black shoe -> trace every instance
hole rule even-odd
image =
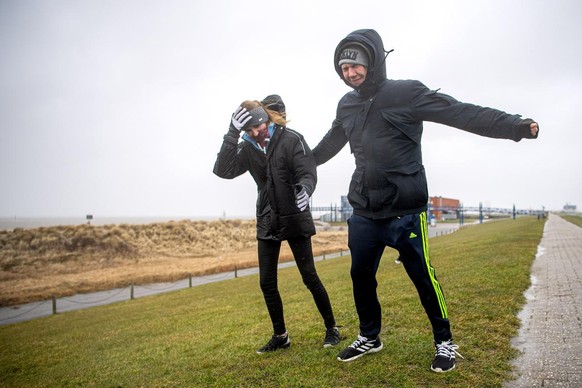
[[[383,349],[383,345],[379,337],[373,340],[367,338],[359,335],[357,340],[339,354],[337,358],[339,361],[348,362],[355,360],[361,357],[366,354],[370,353],[374,353]]]
[[[286,333],[282,336],[274,334],[266,345],[256,351],[260,354],[267,352],[273,352],[279,349],[289,348],[291,343],[290,342],[289,335]]]
[[[435,343],[435,356],[431,365],[431,370],[438,373],[442,373],[450,371],[455,368],[455,355],[459,355],[461,358],[465,358],[461,354],[457,352],[458,345],[453,344],[452,340],[447,340],[449,341],[444,341],[438,344]]]
[[[337,327],[334,327],[327,329],[325,335],[324,343],[323,347],[326,348],[335,346],[339,344],[339,342],[345,337],[342,337]]]

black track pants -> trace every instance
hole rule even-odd
[[[348,221],[349,229],[349,246],[352,257],[351,273],[355,303],[360,322],[360,334],[366,337],[375,338],[381,331],[381,308],[377,295],[377,286],[376,273],[384,250],[386,246],[396,249],[400,255],[400,259],[406,271],[416,288],[422,304],[432,326],[435,341],[439,342],[452,338],[445,299],[440,285],[436,277],[435,271],[430,262],[428,244],[428,229],[425,211],[422,213],[386,219],[376,220],[356,215],[352,216]]]

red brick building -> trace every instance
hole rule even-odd
[[[429,200],[431,215],[435,217],[437,221],[441,221],[445,219],[456,219],[458,216],[458,210],[460,206],[460,200],[456,199],[445,198],[441,196],[435,196],[433,197],[429,197]]]

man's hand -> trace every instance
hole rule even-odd
[[[530,130],[533,137],[537,136],[539,129],[539,127],[537,123],[536,122],[532,122],[530,125]]]

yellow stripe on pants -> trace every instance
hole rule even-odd
[[[428,269],[429,275],[433,288],[438,299],[439,306],[441,311],[442,318],[448,319],[448,315],[445,298],[440,285],[436,277],[435,273],[435,269],[431,266],[429,254],[428,237],[428,230],[427,215],[425,211],[420,214],[420,224],[422,237],[423,251],[425,263]]]

